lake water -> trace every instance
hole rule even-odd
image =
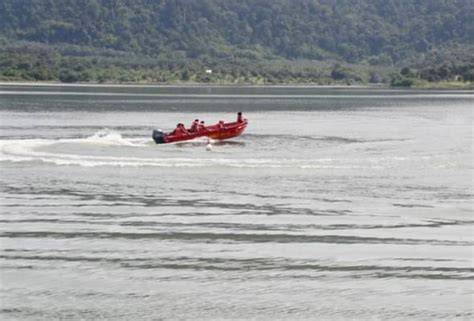
[[[425,319],[474,319],[473,214],[473,92],[295,87],[124,87],[24,86],[0,85],[1,319],[6,320],[95,319],[127,320],[150,319],[292,319]],[[223,142],[213,142],[212,151],[206,150],[206,139],[181,144],[155,145],[150,136],[153,129],[171,130],[179,121],[189,125],[196,117],[210,123],[233,121],[240,110],[250,123],[242,136]]]

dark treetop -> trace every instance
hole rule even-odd
[[[184,0],[2,0],[0,7],[0,75],[19,78],[77,80],[98,80],[117,77],[152,77],[145,72],[156,68],[154,75],[182,80],[206,81],[206,77],[219,77],[197,73],[203,68],[212,67],[222,79],[226,74],[231,79],[262,77],[266,79],[305,78],[321,79],[327,77],[338,80],[322,67],[336,63],[347,65],[385,66],[400,68],[406,66],[423,68],[437,66],[443,63],[463,65],[473,62],[474,2],[470,0],[436,0],[432,1],[392,0]],[[357,69],[345,79],[359,80]],[[318,62],[319,68],[314,68],[314,62]],[[138,73],[130,76],[131,69]]]

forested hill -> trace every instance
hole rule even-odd
[[[237,64],[243,61],[256,62],[305,60],[388,66],[425,65],[449,60],[466,62],[472,60],[473,37],[474,4],[471,0],[235,0],[3,0],[0,3],[0,43],[5,48],[39,44],[55,49],[61,56],[120,56],[133,54],[138,57],[180,61],[204,61],[208,64]]]

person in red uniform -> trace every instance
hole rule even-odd
[[[185,124],[180,123],[180,130],[183,134],[187,134],[188,132],[184,125]]]
[[[242,113],[240,112],[238,112],[237,122],[243,122]]]
[[[176,128],[175,129],[171,134],[173,135],[175,134],[180,135],[187,134],[188,132],[184,126],[184,124],[180,123],[178,123]]]
[[[192,132],[196,132],[198,129],[199,124],[199,120],[197,119],[195,119],[192,124],[189,131]]]
[[[207,130],[205,128],[205,123],[206,122],[202,121],[199,123],[198,130],[199,131],[203,131]]]

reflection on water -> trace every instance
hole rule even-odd
[[[325,319],[472,319],[473,272],[472,263],[473,228],[472,209],[472,92],[393,91],[387,90],[266,87],[135,87],[24,87],[0,86],[0,149],[2,318],[7,319],[254,319],[313,319],[315,315]],[[211,141],[212,150],[206,150],[207,139],[157,146],[150,137],[152,128],[173,128],[176,123],[205,118],[206,124],[234,118],[241,109],[250,123],[243,136],[224,142]],[[124,99],[110,100],[110,94],[122,94]]]

